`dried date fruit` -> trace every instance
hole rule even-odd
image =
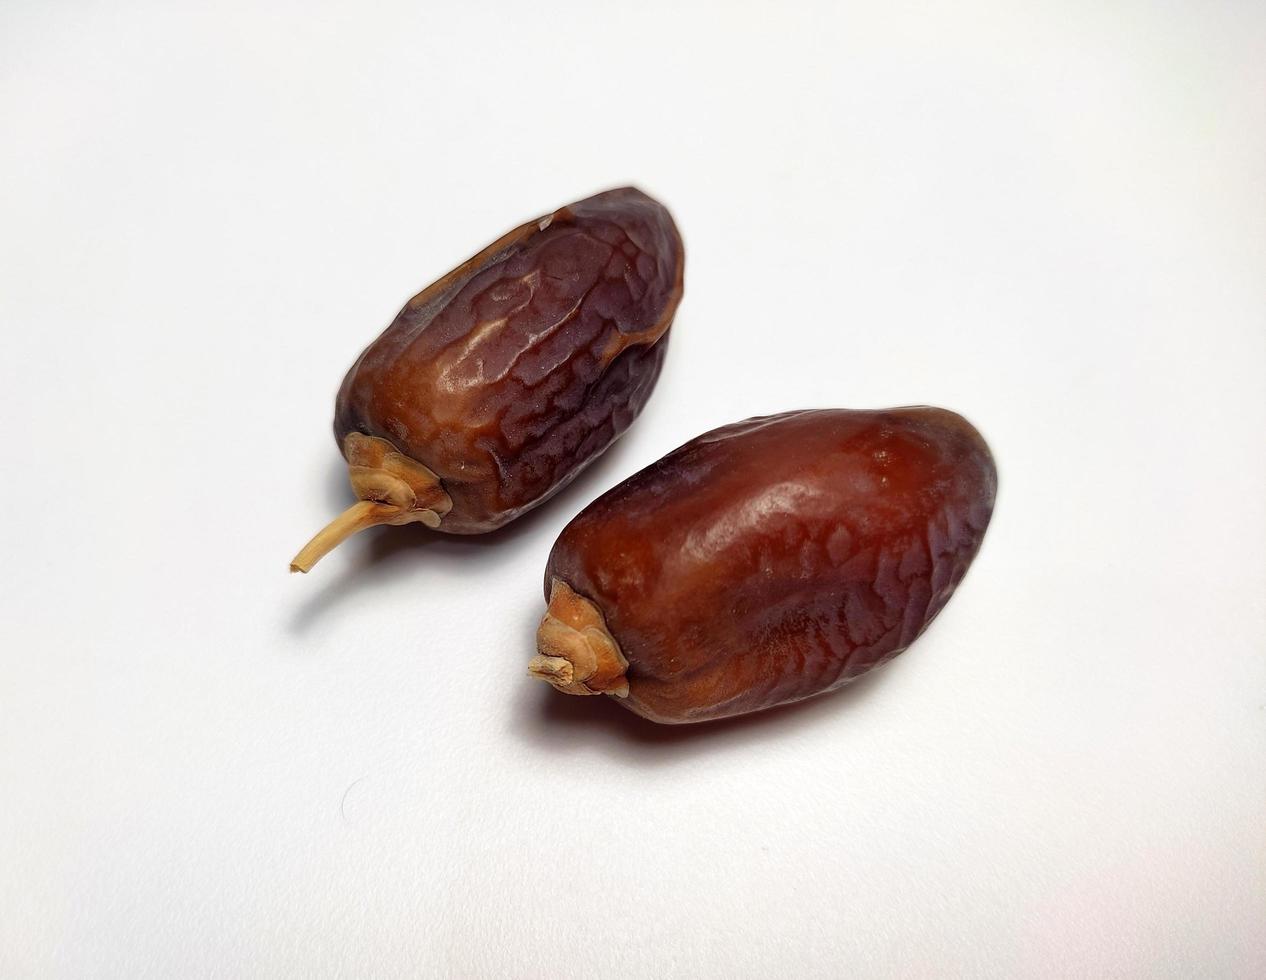
[[[951,596],[980,546],[992,513],[997,474],[986,442],[963,417],[939,408],[913,407],[877,411],[815,410],[752,419],[704,433],[612,489],[580,513],[563,531],[550,554],[545,579],[548,605],[529,672],[569,694],[609,694],[640,715],[660,723],[698,722],[758,711],[836,689],[901,652],[922,633]]]
[[[479,534],[504,525],[561,489],[625,430],[648,400],[662,365],[669,330],[683,291],[684,248],[671,216],[661,204],[634,188],[620,188],[588,198],[513,230],[414,297],[351,367],[337,395],[334,428],[358,501],[317,534],[291,562],[291,571],[304,571],[353,533],[380,524],[421,523],[432,529],[457,534]]]

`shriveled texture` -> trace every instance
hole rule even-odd
[[[627,707],[658,722],[694,722],[751,712],[835,689],[901,652],[926,628],[954,591],[980,546],[995,501],[996,471],[985,441],[964,418],[942,409],[921,407],[876,411],[816,410],[748,420],[701,435],[600,497],[568,525],[554,546],[545,575],[546,592],[555,576],[597,604],[629,663]]]
[[[336,403],[335,434],[341,444],[349,431],[381,437],[438,474],[454,505],[438,529],[472,534],[500,526],[559,490],[627,428],[650,395],[662,364],[667,333],[682,293],[684,258],[681,240],[668,210],[641,191],[626,188],[599,194],[516,229],[411,300],[382,335],[361,356],[345,378]]]

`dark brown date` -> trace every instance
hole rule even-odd
[[[704,433],[598,498],[565,528],[550,554],[545,580],[548,605],[530,671],[568,694],[611,694],[636,713],[661,723],[698,722],[757,711],[836,689],[901,652],[922,633],[952,595],[981,544],[993,507],[997,475],[989,448],[965,419],[942,408],[916,407],[877,411],[815,410],[752,419]]]
[[[305,571],[347,536],[371,525],[420,522],[436,530],[460,534],[484,533],[505,524],[559,491],[628,427],[649,397],[661,368],[670,327],[683,290],[684,248],[672,218],[663,206],[637,189],[623,188],[594,196],[515,229],[413,298],[349,370],[336,399],[334,430],[359,501],[317,535],[292,562],[292,570]]]

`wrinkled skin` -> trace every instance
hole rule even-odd
[[[659,374],[673,317],[682,293],[684,260],[681,240],[667,209],[638,190],[626,188],[599,194],[516,229],[413,298],[351,368],[338,394],[334,430],[341,448],[349,431],[379,437],[435,473],[453,503],[437,529],[457,533],[478,533],[499,527],[561,489],[626,429],[645,404]]]
[[[988,448],[977,431],[960,416],[942,409],[919,407],[880,411],[806,410],[737,423],[702,435],[620,484],[585,509],[564,530],[550,555],[545,582],[547,599],[555,577],[597,605],[628,663],[626,707],[657,722],[694,722],[753,712],[836,689],[906,649],[948,601],[979,548],[993,508],[997,474]]]

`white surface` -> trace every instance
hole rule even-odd
[[[10,446],[0,493],[0,976],[1054,977],[1266,975],[1266,65],[1266,8],[1254,2],[885,5],[329,4],[6,3],[0,13],[0,398]],[[992,441],[1002,474],[999,505],[981,556],[943,617],[913,651],[850,692],[748,721],[690,732],[650,729],[607,701],[565,699],[525,677],[547,549],[568,518],[597,493],[706,427],[801,406],[884,406],[936,402],[967,413]],[[334,390],[348,364],[412,293],[514,224],[593,191],[633,181],[671,205],[688,242],[687,292],[660,388],[632,432],[569,491],[504,534],[472,542],[389,528],[350,543],[305,579],[286,574],[288,557],[349,498],[329,428]]]

